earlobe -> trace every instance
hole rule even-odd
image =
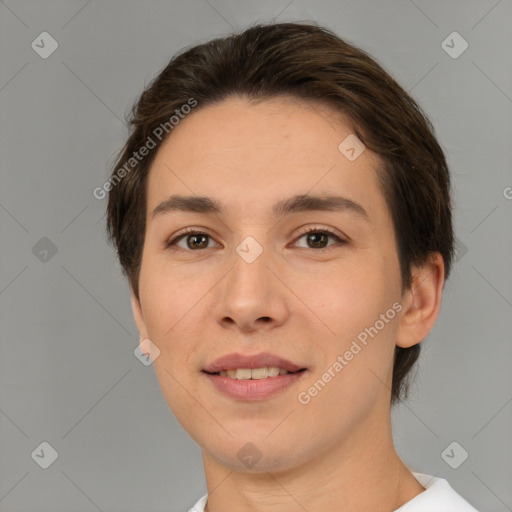
[[[434,253],[428,263],[418,268],[413,268],[413,280],[410,290],[405,292],[402,300],[403,310],[398,329],[396,345],[403,348],[407,348],[421,342],[428,334],[434,325],[440,310],[444,280],[444,262],[440,253]]]
[[[145,324],[141,306],[140,304],[140,300],[136,297],[134,292],[132,288],[130,287],[131,300],[132,310],[134,318],[139,334],[141,340],[148,338],[147,330]]]

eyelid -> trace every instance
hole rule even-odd
[[[302,227],[296,237],[299,238],[302,236],[311,232],[323,232],[336,237],[341,240],[348,241],[348,237],[338,231],[331,228],[319,225],[315,225],[311,226]]]

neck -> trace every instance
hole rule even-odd
[[[378,428],[357,429],[357,433],[352,435],[302,463],[285,470],[265,465],[260,472],[242,472],[222,464],[203,448],[203,456],[208,492],[207,512],[237,512],[241,510],[252,512],[295,512],[299,509],[315,512],[344,509],[354,512],[393,512],[425,490],[414,477],[396,453],[391,436],[391,421],[384,429],[381,422]]]

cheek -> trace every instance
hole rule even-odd
[[[379,271],[378,266],[365,261],[361,260],[334,266],[329,271],[315,274],[310,272],[302,287],[297,294],[301,297],[305,297],[305,302],[311,311],[329,327],[330,334],[339,339],[341,343],[354,337],[363,329],[369,325],[374,323],[378,316],[391,306],[393,293],[389,293],[390,286],[386,281],[385,273]]]
[[[398,281],[394,269],[388,270],[386,260],[377,258],[367,261],[354,262],[349,268],[334,270],[328,283],[311,279],[307,303],[329,329],[324,337],[316,337],[320,350],[325,356],[321,366],[316,371],[316,377],[331,368],[336,362],[339,355],[343,358],[343,370],[335,372],[338,378],[333,379],[332,391],[338,389],[342,394],[344,389],[358,389],[361,394],[368,387],[374,389],[379,386],[379,380],[388,381],[388,373],[394,357],[394,344],[397,328],[397,311],[392,306],[399,307]]]
[[[193,365],[193,357],[197,348],[198,338],[197,333],[193,331],[195,323],[190,324],[189,320],[194,314],[193,305],[198,302],[199,290],[185,294],[180,292],[181,284],[174,279],[169,277],[146,282],[141,298],[148,336],[159,348],[160,354],[153,364],[156,376],[164,396],[169,406],[175,413],[181,424],[181,416],[187,417],[187,408],[193,408],[190,402],[190,395],[197,396],[195,376],[196,369]]]
[[[187,301],[175,289],[170,280],[159,280],[152,286],[146,285],[141,295],[141,299],[148,337],[159,349],[160,353],[153,364],[155,371],[164,395],[172,409],[179,406],[182,400],[186,400],[186,396],[182,396],[184,385],[189,391],[193,383],[192,374],[195,369],[190,362],[194,353],[196,336],[192,333],[187,333],[187,312],[190,308]]]
[[[183,327],[183,320],[194,305],[198,303],[202,294],[200,285],[189,280],[184,280],[180,273],[179,268],[174,268],[164,264],[157,258],[148,257],[142,266],[140,280],[140,293],[142,307],[148,333],[162,343]]]

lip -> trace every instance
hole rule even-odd
[[[307,372],[307,368],[298,365],[284,358],[268,353],[261,353],[253,355],[245,355],[237,353],[232,353],[220,357],[202,371],[211,384],[220,392],[232,398],[245,401],[254,401],[263,400],[287,388],[297,382]],[[216,374],[222,370],[231,370],[239,368],[245,368],[254,369],[264,367],[276,367],[284,369],[291,373],[260,379],[254,379],[240,380]]]
[[[299,380],[308,370],[306,370],[295,373],[291,373],[263,379],[254,379],[240,380],[214,374],[205,373],[206,377],[216,389],[222,393],[238,400],[251,401],[263,400],[287,388]]]
[[[215,373],[224,370],[231,370],[239,368],[244,368],[253,369],[265,367],[276,367],[284,369],[290,372],[296,372],[305,368],[294,363],[288,360],[273,354],[264,352],[252,355],[246,355],[238,353],[233,353],[222,356],[217,359],[207,367],[203,371],[209,374]]]

